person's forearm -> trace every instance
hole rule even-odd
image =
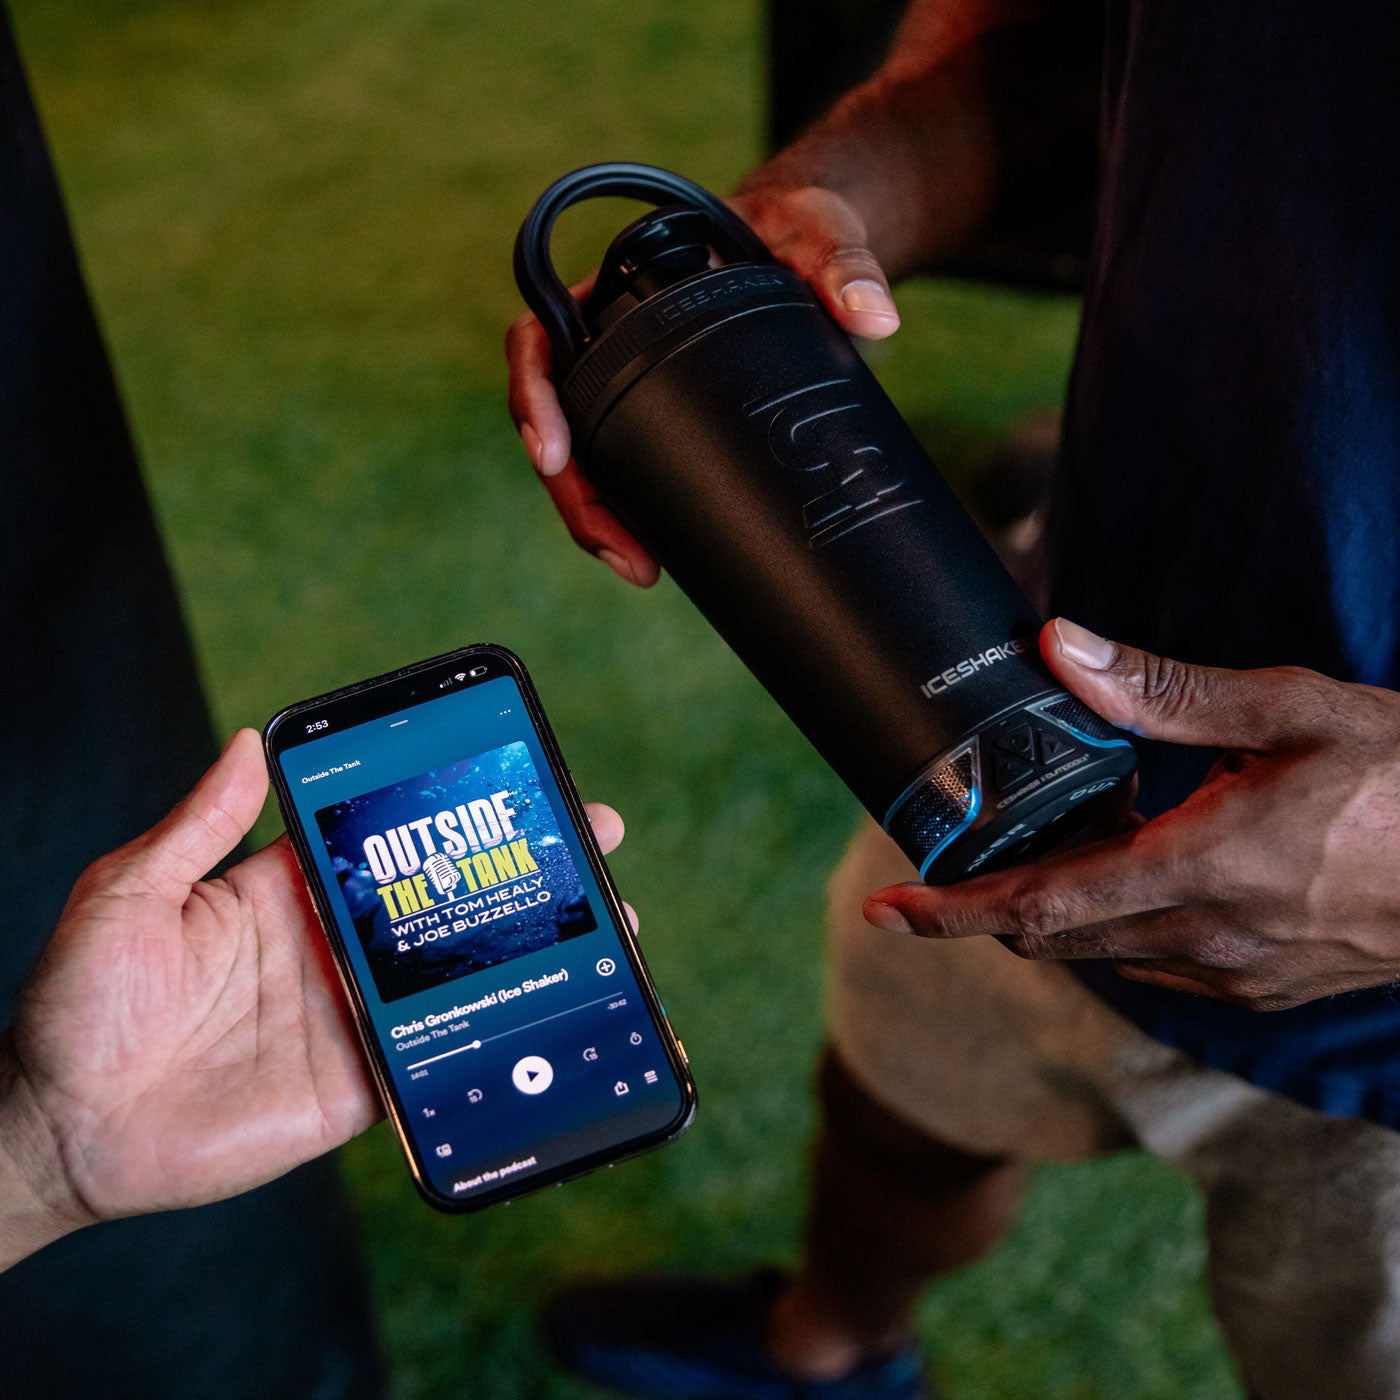
[[[45,1189],[45,1177],[52,1177],[50,1184],[56,1186],[59,1173],[51,1137],[44,1132],[28,1087],[20,1076],[4,1041],[0,1036],[0,1272],[76,1228],[81,1222],[77,1218],[67,1219],[54,1205],[54,1192]]]
[[[985,68],[985,35],[1032,13],[1030,7],[983,0],[914,0],[885,62],[873,77],[847,94],[793,143],[745,178],[737,194],[761,198],[762,192],[816,185],[843,195],[858,211],[866,223],[869,249],[893,279],[953,255],[982,228],[995,206],[998,180],[995,121]]]

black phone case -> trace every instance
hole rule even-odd
[[[671,1027],[576,788],[530,676],[518,657],[502,645],[478,643],[285,707],[269,720],[263,731],[264,748],[275,796],[349,1003],[374,1078],[419,1193],[428,1204],[445,1213],[463,1214],[529,1195],[671,1142],[683,1135],[693,1121],[698,1099],[685,1050]],[[349,959],[329,895],[315,869],[310,844],[298,818],[279,763],[274,738],[280,726],[305,713],[321,709],[389,683],[485,657],[499,660],[517,683],[578,837],[598,884],[649,1015],[661,1039],[684,1104],[681,1115],[673,1125],[611,1149],[573,1160],[517,1183],[509,1183],[463,1201],[442,1196],[431,1185],[393,1083],[360,986]]]

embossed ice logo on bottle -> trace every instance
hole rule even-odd
[[[760,420],[768,414],[767,443],[774,459],[790,470],[812,474],[809,497],[803,502],[803,518],[809,545],[816,550],[868,522],[921,503],[921,498],[906,492],[904,475],[893,469],[881,449],[870,440],[870,415],[849,378],[835,378],[791,389],[745,406],[746,416]]]

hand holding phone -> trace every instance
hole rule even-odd
[[[349,996],[373,1071],[422,1195],[441,1210],[468,1210],[517,1196],[673,1139],[694,1116],[695,1092],[684,1055],[659,1002],[574,786],[523,665],[504,648],[478,645],[290,707],[267,725],[265,744],[278,800]]]
[[[284,841],[274,842],[213,878],[208,876],[249,832],[264,806],[269,781],[258,734],[239,730],[194,790],[158,825],[94,862],[78,879],[42,957],[28,979],[0,1046],[0,1268],[89,1223],[220,1201],[264,1184],[368,1128],[382,1113],[324,955],[296,861]]]

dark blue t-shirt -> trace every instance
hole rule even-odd
[[[1109,0],[1103,128],[1103,181],[1097,238],[1071,390],[1055,530],[1055,611],[1124,642],[1194,662],[1241,668],[1296,663],[1348,681],[1400,688],[1400,141],[1400,7],[1395,0],[1356,0],[1330,7],[1287,0]],[[1124,982],[1108,964],[1077,964],[1080,975],[1130,1019],[1201,1060],[1334,1113],[1361,1114],[1400,1128],[1400,995],[1389,989],[1350,994],[1270,1014]],[[1214,754],[1142,742],[1142,808],[1152,814],[1175,804],[1200,781]]]

